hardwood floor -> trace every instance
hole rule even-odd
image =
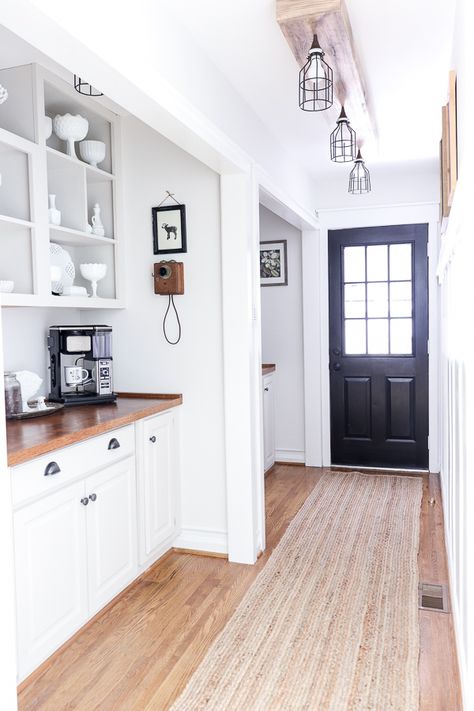
[[[43,673],[25,684],[19,694],[19,710],[61,711],[67,709],[113,711],[158,711],[168,709],[200,662],[212,641],[227,622],[248,588],[265,564],[290,522],[324,471],[320,469],[277,465],[266,480],[267,534],[267,549],[254,566],[231,564],[222,559],[172,552],[154,566],[102,615],[80,633],[61,651],[53,657]],[[459,686],[451,615],[437,612],[420,611],[421,652],[420,657],[421,711],[457,711],[461,709]],[[435,475],[424,475],[419,564],[420,580],[447,583],[447,574],[439,483]],[[436,498],[434,506],[428,504],[430,497]]]

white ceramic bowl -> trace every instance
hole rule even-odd
[[[0,292],[3,293],[10,293],[13,291],[14,287],[14,281],[10,280],[0,280]]]
[[[80,271],[82,276],[89,281],[96,281],[100,280],[105,277],[107,270],[107,264],[99,263],[85,263],[80,265]]]
[[[82,159],[84,161],[95,167],[105,159],[106,151],[106,146],[104,142],[95,140],[84,140],[79,145],[79,152]]]
[[[45,114],[44,118],[45,140],[48,140],[52,134],[53,126],[52,118],[46,115]]]
[[[68,146],[67,149],[69,155],[75,157],[74,142],[83,140],[87,134],[89,125],[87,119],[78,114],[74,115],[67,113],[64,115],[56,115],[53,120],[53,129],[57,137],[61,140],[67,141]]]

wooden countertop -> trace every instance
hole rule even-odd
[[[116,404],[83,405],[66,407],[54,414],[31,419],[7,421],[7,445],[9,466],[20,464],[41,455],[131,423],[135,421],[164,411],[182,404],[182,395],[159,395],[120,393]]]
[[[266,375],[276,370],[276,365],[274,364],[262,364],[262,375]]]

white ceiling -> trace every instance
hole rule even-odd
[[[384,163],[423,160],[437,157],[439,152],[441,104],[445,102],[451,46],[455,0],[346,0],[356,47],[363,70],[378,135],[378,145],[365,147],[365,157],[367,161]],[[328,138],[336,117],[334,113],[311,114],[300,110],[297,101],[297,85],[298,67],[275,19],[276,0],[175,0],[171,6],[178,22],[182,22],[197,42],[240,94],[253,108],[268,129],[311,174],[317,177],[332,168],[328,155]],[[347,170],[344,165],[335,168]]]

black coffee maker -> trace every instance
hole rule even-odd
[[[115,402],[117,397],[113,390],[112,328],[105,325],[66,325],[62,326],[51,326],[47,340],[50,358],[50,377],[51,389],[49,400],[71,405],[106,403]]]

